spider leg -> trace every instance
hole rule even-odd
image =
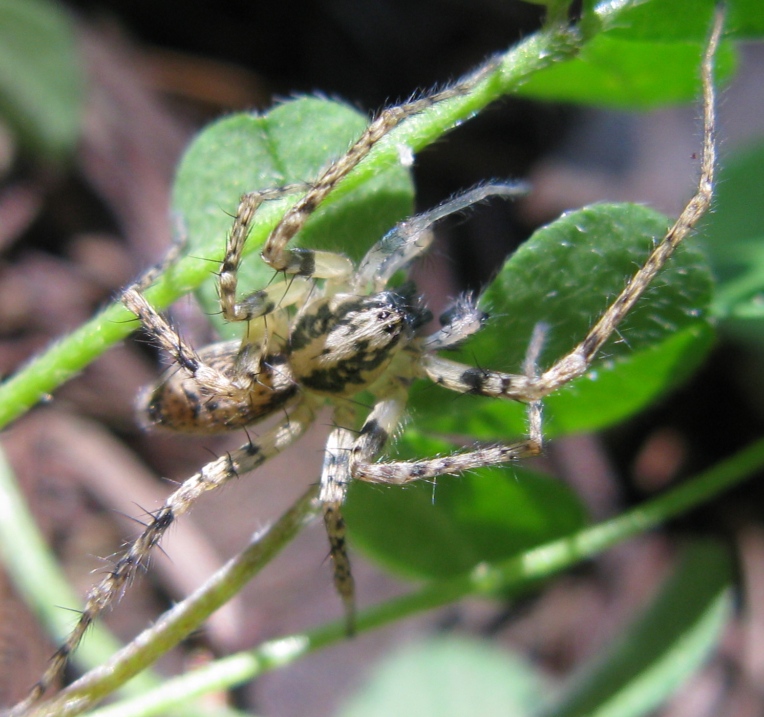
[[[243,250],[256,212],[264,202],[277,200],[295,192],[304,191],[308,186],[304,184],[293,184],[282,187],[251,192],[242,195],[231,231],[227,238],[225,254],[219,272],[218,282],[221,308],[224,316],[228,321],[246,321],[252,318],[246,301],[237,304],[238,270],[241,262]]]
[[[527,440],[511,444],[499,444],[427,459],[408,461],[373,462],[398,424],[405,406],[407,392],[405,386],[407,382],[401,381],[383,400],[376,404],[374,410],[367,419],[353,448],[350,467],[353,478],[369,482],[402,485],[421,479],[434,478],[441,475],[462,473],[467,470],[509,462],[541,454],[543,442],[541,423],[541,404],[538,400],[529,402],[527,407],[529,431]],[[526,363],[530,369],[534,358],[530,356]],[[525,376],[529,381],[533,376]]]
[[[343,156],[331,164],[312,185],[305,195],[287,212],[268,238],[262,253],[263,261],[276,270],[291,274],[314,275],[317,270],[328,271],[337,265],[336,255],[304,249],[288,249],[287,244],[304,225],[308,218],[335,188],[369,153],[376,144],[406,119],[419,113],[438,103],[463,95],[480,83],[495,67],[495,61],[489,61],[486,65],[454,84],[438,92],[411,100],[398,106],[390,107],[380,112],[363,133]]]
[[[333,565],[333,579],[336,590],[342,599],[345,612],[347,635],[353,635],[355,628],[355,586],[346,545],[346,528],[341,509],[351,477],[349,464],[351,452],[357,434],[347,426],[353,426],[355,413],[350,404],[337,407],[334,415],[335,427],[329,435],[325,450],[320,486],[319,499],[323,507],[324,522],[330,546],[330,554]]]
[[[230,304],[223,300],[224,295],[222,291],[222,273],[221,276],[221,306],[224,317],[229,321],[250,321],[270,314],[278,309],[301,303],[310,294],[314,287],[314,281],[298,276],[289,277],[287,280],[274,283],[264,289],[256,291],[243,298],[238,303]]]
[[[374,292],[381,291],[396,271],[400,270],[415,258],[427,250],[432,240],[432,235],[428,230],[438,221],[493,196],[515,197],[528,191],[526,185],[519,183],[492,183],[477,186],[446,201],[433,209],[399,223],[371,248],[363,260],[354,279],[354,287],[360,291],[370,283]]]
[[[540,431],[537,436],[531,436],[526,440],[511,444],[500,444],[476,448],[472,450],[432,458],[409,461],[371,462],[358,462],[353,465],[353,477],[367,482],[397,485],[404,485],[417,480],[434,478],[441,475],[456,474],[482,467],[493,466],[539,455],[542,448]],[[540,427],[540,404],[532,401],[529,405],[529,424]]]
[[[355,477],[354,468],[357,463],[373,459],[383,448],[398,422],[406,403],[408,382],[400,378],[393,378],[385,382],[380,392],[384,397],[376,403],[359,432],[352,429],[356,414],[353,404],[346,402],[339,403],[334,414],[335,427],[330,434],[325,451],[319,498],[323,506],[325,525],[330,545],[330,553],[334,568],[334,584],[343,601],[346,618],[347,634],[352,635],[355,628],[355,587],[346,545],[346,528],[341,510],[350,481]]]
[[[211,394],[233,396],[240,394],[244,395],[249,388],[238,384],[222,372],[205,362],[193,348],[186,344],[164,316],[152,306],[134,284],[123,292],[122,300],[126,307],[137,316],[151,335],[182,369],[202,387]],[[263,337],[254,335],[247,338],[247,342],[253,344]]]
[[[252,441],[206,465],[201,471],[185,481],[152,516],[141,534],[118,560],[102,580],[89,593],[83,610],[74,629],[54,654],[44,674],[24,701],[14,709],[14,714],[23,714],[59,677],[66,665],[70,654],[76,649],[88,628],[113,601],[120,596],[138,568],[146,563],[152,549],[161,539],[167,530],[178,517],[189,510],[203,493],[220,487],[232,479],[257,468],[270,458],[281,452],[302,435],[313,420],[315,404],[307,399],[288,416],[288,420],[260,436],[256,442]]]
[[[471,89],[493,69],[493,62],[454,85],[440,92],[382,111],[346,154],[331,165],[285,215],[268,238],[262,253],[263,260],[276,270],[298,276],[319,278],[341,283],[353,274],[353,265],[346,257],[332,252],[285,248],[287,244],[331,191],[371,150],[375,144],[405,119],[418,113],[437,103],[463,94]],[[222,313],[228,321],[246,321],[268,314],[278,290],[274,287],[237,301],[237,276],[243,249],[254,215],[263,202],[280,198],[287,193],[304,189],[304,185],[290,185],[281,189],[243,194],[227,244],[225,256],[220,269],[219,288]],[[386,278],[426,249],[431,240],[423,237],[428,227],[443,216],[460,210],[493,194],[518,194],[521,189],[507,185],[486,185],[451,200],[438,208],[399,225],[387,239],[379,243],[377,254],[364,272],[375,276],[375,285],[383,288]],[[279,302],[280,306],[299,302],[299,296],[293,299]]]
[[[540,399],[548,393],[537,391],[538,378],[522,374],[509,374],[475,367],[438,356],[429,354],[421,357],[419,367],[423,377],[450,390],[460,393],[480,395],[526,402]]]
[[[346,427],[352,425],[354,412],[350,406],[338,407],[334,418],[338,424],[330,434],[324,460],[319,498],[324,505],[324,520],[330,544],[330,552],[334,567],[334,584],[344,603],[348,635],[353,633],[355,617],[355,589],[346,544],[346,528],[341,512],[350,479],[358,479],[370,482],[402,485],[415,480],[468,470],[472,468],[506,462],[538,454],[541,449],[541,411],[539,402],[529,404],[530,437],[526,441],[508,446],[492,446],[445,457],[413,461],[373,462],[397,427],[406,404],[409,380],[396,376],[385,383],[381,399],[377,402],[358,433]]]
[[[703,142],[699,182],[696,192],[665,236],[655,247],[645,263],[632,277],[619,295],[589,331],[584,339],[568,354],[538,376],[516,375],[475,368],[433,355],[424,355],[420,361],[421,373],[429,379],[454,391],[528,402],[539,400],[586,373],[598,352],[667,262],[676,248],[692,231],[712,204],[716,156],[715,133],[715,93],[713,80],[714,58],[719,43],[723,22],[723,14],[718,12],[704,55],[701,71],[703,94]]]
[[[719,42],[723,25],[723,11],[717,11],[714,23],[701,66],[701,76],[703,91],[703,143],[700,167],[700,178],[696,192],[664,237],[653,250],[646,262],[629,281],[621,293],[590,330],[586,337],[566,356],[555,364],[538,378],[534,391],[537,395],[547,395],[571,380],[585,373],[599,350],[612,334],[669,259],[678,245],[691,234],[698,223],[710,208],[712,203],[716,160],[715,93],[713,78],[715,55]]]
[[[175,221],[176,226],[174,229],[170,248],[158,263],[151,267],[141,274],[131,287],[139,292],[145,291],[164,271],[173,266],[181,257],[187,245],[187,236],[185,228],[180,220]]]
[[[698,223],[712,205],[716,157],[715,134],[715,92],[713,82],[713,62],[722,27],[718,14],[702,65],[702,78],[704,101],[704,139],[702,151],[699,183],[696,192],[664,237],[653,250],[646,262],[629,281],[621,293],[590,330],[585,338],[567,355],[540,376],[534,389],[536,395],[546,395],[558,389],[569,381],[582,375],[587,371],[598,351],[608,339],[667,262],[678,245],[691,234]]]
[[[345,540],[346,529],[341,510],[350,480],[358,479],[370,482],[402,485],[412,481],[515,460],[536,455],[542,450],[541,402],[532,402],[528,404],[529,438],[520,443],[487,447],[443,457],[414,461],[374,462],[399,424],[406,405],[411,379],[411,358],[403,359],[395,373],[371,389],[379,398],[357,434],[346,426],[353,426],[355,413],[351,404],[340,404],[335,413],[336,426],[330,435],[325,455],[321,483],[320,499],[324,506],[324,516],[334,568],[334,583],[345,607],[348,635],[353,633],[355,616],[355,589]],[[454,331],[450,334],[444,329],[437,333],[443,346],[462,339],[476,330],[473,319],[477,310],[469,299],[465,299],[462,305],[455,309],[453,319]],[[542,341],[541,326],[531,344],[525,364],[528,374],[535,373],[535,363]]]

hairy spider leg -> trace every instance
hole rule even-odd
[[[237,385],[229,376],[203,362],[198,352],[183,341],[177,332],[163,315],[156,310],[146,299],[144,295],[133,286],[128,288],[122,295],[123,304],[137,316],[141,323],[160,346],[188,376],[192,378],[211,393],[227,395],[241,395],[244,390],[241,385]]]
[[[513,198],[527,193],[528,189],[526,184],[519,182],[495,182],[480,185],[454,196],[434,208],[399,223],[372,247],[361,263],[351,285],[351,290],[364,291],[370,284],[372,293],[381,291],[397,271],[403,268],[429,248],[432,240],[431,234],[428,230],[437,222],[450,215],[467,209],[493,196]]]
[[[286,245],[305,224],[308,218],[334,189],[369,153],[380,140],[407,118],[416,115],[436,104],[468,93],[495,68],[495,62],[489,62],[480,69],[441,91],[382,111],[343,156],[332,163],[320,176],[297,203],[288,210],[268,238],[262,252],[262,259],[277,271],[295,275],[336,280],[341,280],[350,276],[353,270],[352,262],[338,253],[305,249],[287,249]],[[255,214],[263,202],[281,198],[287,194],[305,189],[306,185],[294,184],[275,190],[265,190],[244,194],[241,198],[232,229],[228,237],[225,256],[220,269],[219,289],[222,312],[228,321],[247,321],[263,313],[259,298],[246,297],[237,302],[237,275],[243,251]]]
[[[288,420],[268,431],[258,438],[208,464],[199,472],[185,481],[152,516],[141,534],[117,560],[113,567],[106,575],[88,594],[85,606],[72,632],[54,654],[47,669],[25,700],[13,709],[11,716],[23,714],[61,675],[70,655],[77,647],[88,628],[113,601],[121,595],[138,568],[146,563],[153,547],[159,542],[167,530],[178,517],[187,512],[202,494],[220,487],[241,474],[252,471],[289,446],[303,434],[314,418],[315,402],[307,399],[289,414]]]
[[[243,250],[256,212],[264,202],[282,199],[287,196],[307,189],[308,184],[292,184],[282,187],[255,191],[244,194],[241,198],[234,223],[227,239],[224,257],[220,267],[218,282],[221,310],[225,319],[230,322],[246,321],[269,312],[263,310],[264,300],[264,292],[256,292],[237,303],[238,272],[241,262]]]
[[[346,543],[346,527],[342,512],[342,507],[350,480],[350,457],[357,433],[350,428],[355,424],[356,411],[351,403],[344,402],[335,408],[333,418],[335,426],[330,433],[326,445],[320,483],[319,500],[322,506],[324,523],[330,547],[330,555],[333,567],[333,581],[336,590],[342,600],[345,613],[346,632],[350,636],[355,632],[355,585]]]
[[[371,416],[361,430],[361,437],[353,449],[350,470],[353,478],[368,482],[395,485],[404,485],[414,481],[461,473],[478,468],[497,465],[539,455],[542,449],[543,441],[541,429],[541,402],[535,401],[528,404],[529,437],[517,443],[482,446],[471,450],[430,458],[407,461],[393,461],[373,462],[374,457],[380,452],[398,423],[403,406],[394,400],[387,402],[377,416]]]
[[[668,261],[677,246],[692,232],[699,221],[709,209],[712,203],[716,157],[715,138],[715,92],[713,80],[714,59],[723,27],[723,13],[717,10],[713,27],[702,61],[701,76],[703,92],[703,144],[700,166],[700,177],[696,192],[664,237],[654,248],[644,265],[633,275],[619,295],[589,331],[584,339],[568,354],[538,376],[516,375],[476,368],[433,355],[423,355],[420,365],[423,376],[453,391],[527,402],[537,401],[586,373],[597,353]]]
[[[415,481],[513,461],[538,455],[542,450],[541,403],[536,400],[528,404],[528,439],[509,445],[488,446],[440,457],[411,461],[375,461],[400,423],[406,405],[411,379],[403,375],[395,375],[386,380],[384,386],[377,390],[380,396],[358,433],[343,426],[351,425],[354,411],[338,412],[335,419],[344,421],[332,431],[325,458],[320,497],[324,505],[324,516],[334,567],[334,582],[345,608],[347,629],[350,635],[354,630],[355,607],[354,584],[345,542],[346,530],[341,509],[350,480],[357,479],[368,482],[402,485]],[[527,361],[529,367],[534,361]]]

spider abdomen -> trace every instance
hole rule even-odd
[[[200,350],[197,354],[204,365],[219,372],[221,376],[228,380],[225,389],[212,393],[201,387],[195,376],[177,369],[156,386],[148,388],[139,399],[138,409],[147,424],[182,432],[213,434],[245,427],[271,414],[277,409],[286,405],[297,396],[298,389],[291,377],[286,357],[282,352],[261,356],[258,345],[241,345],[240,341],[235,340],[213,344]]]
[[[339,294],[317,300],[300,315],[291,331],[290,340],[290,363],[295,380],[301,385],[317,393],[334,396],[350,396],[369,387],[384,372],[399,349],[411,338],[418,314],[407,296],[390,290],[369,296]]]

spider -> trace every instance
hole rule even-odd
[[[531,339],[522,373],[512,374],[473,366],[442,357],[439,351],[454,348],[482,329],[487,317],[472,295],[462,295],[441,318],[441,328],[427,335],[422,330],[432,317],[409,280],[393,286],[393,278],[429,249],[434,223],[492,197],[515,197],[526,189],[519,183],[489,183],[472,188],[436,207],[399,223],[370,249],[356,267],[346,256],[330,252],[288,248],[289,242],[342,179],[368,155],[377,142],[408,117],[470,90],[495,66],[491,63],[447,89],[382,111],[345,155],[330,165],[313,183],[245,194],[240,201],[218,276],[219,305],[226,321],[246,323],[245,337],[196,350],[188,345],[142,294],[155,276],[153,269],[123,293],[122,300],[151,337],[170,355],[176,367],[142,396],[142,411],[148,423],[175,430],[210,434],[244,428],[282,412],[286,419],[236,450],[211,462],[182,484],[151,517],[141,534],[90,593],[77,625],[19,711],[39,697],[57,678],[90,624],[123,590],[167,530],[203,494],[255,469],[299,439],[322,406],[331,406],[334,420],[324,454],[319,495],[334,568],[334,583],[344,605],[348,634],[354,630],[354,585],[346,545],[342,506],[349,483],[354,480],[399,485],[537,456],[543,448],[541,400],[587,372],[599,350],[711,205],[715,163],[713,61],[722,23],[716,23],[703,60],[704,137],[698,190],[670,229],[613,302],[569,353],[541,372],[536,366],[545,330],[540,326]],[[527,438],[516,443],[481,446],[438,457],[415,460],[379,460],[404,413],[411,383],[425,379],[453,392],[522,402],[527,408]],[[269,236],[262,250],[262,260],[283,278],[241,299],[237,292],[238,273],[252,220],[262,203],[303,192]],[[367,391],[375,398],[369,413],[361,419],[357,396]]]

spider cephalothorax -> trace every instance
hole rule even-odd
[[[384,373],[399,350],[407,344],[424,318],[422,310],[412,305],[411,295],[397,291],[384,291],[367,297],[339,294],[312,302],[296,320],[290,332],[288,353],[293,375],[298,384],[321,395],[341,397],[350,396],[368,388]]]

